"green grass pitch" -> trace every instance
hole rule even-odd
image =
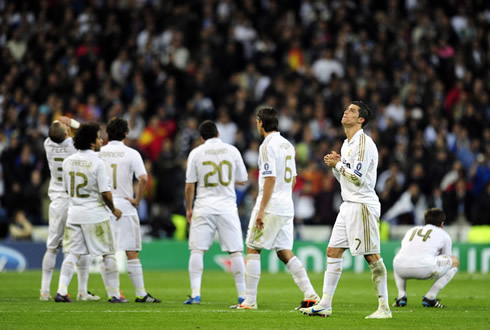
[[[0,329],[27,328],[31,329],[46,328],[54,329],[65,328],[189,328],[200,329],[232,328],[251,329],[256,328],[281,329],[314,328],[355,329],[410,329],[446,329],[453,328],[490,329],[490,275],[458,273],[438,297],[449,308],[443,309],[429,309],[421,307],[421,300],[433,281],[408,281],[408,305],[403,308],[392,308],[393,318],[386,320],[365,320],[364,317],[376,310],[377,302],[369,273],[356,274],[344,272],[340,281],[334,299],[333,314],[330,318],[309,317],[293,310],[303,297],[288,273],[273,274],[263,273],[259,286],[258,301],[259,309],[255,311],[232,310],[228,307],[237,302],[232,274],[215,271],[204,272],[201,305],[182,305],[190,291],[187,271],[145,271],[145,287],[153,295],[164,300],[161,304],[134,304],[134,291],[127,274],[121,274],[121,288],[130,304],[110,304],[104,300],[99,302],[76,302],[69,304],[38,301],[41,271],[30,271],[23,273],[0,273]],[[102,297],[104,292],[100,274],[90,274],[89,289]],[[324,274],[312,274],[309,275],[315,288],[321,294]],[[388,283],[391,303],[397,294],[392,274],[390,272]],[[77,279],[74,275],[69,291],[72,297],[76,296]],[[56,289],[59,273],[53,275],[52,288],[53,297]]]

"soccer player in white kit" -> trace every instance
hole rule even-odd
[[[242,158],[237,148],[220,140],[216,124],[209,120],[200,123],[199,130],[201,138],[204,143],[191,151],[188,157],[186,175],[185,195],[186,203],[186,217],[190,225],[189,246],[190,251],[189,266],[189,274],[192,293],[183,304],[201,304],[201,282],[203,271],[203,253],[208,250],[212,243],[217,231],[222,251],[228,252],[230,256],[231,270],[235,280],[239,303],[243,301],[245,293],[245,265],[242,253],[243,249],[243,239],[236,201],[235,184],[244,185],[248,179],[248,174]]]
[[[76,152],[70,133],[70,127],[77,129],[80,125],[77,121],[67,117],[61,116],[51,124],[49,131],[48,136],[44,142],[44,147],[51,175],[48,191],[48,195],[50,199],[49,214],[49,224],[47,244],[47,249],[44,255],[42,263],[42,280],[40,294],[40,301],[47,301],[51,299],[50,286],[53,273],[56,262],[56,258],[62,243],[67,217],[69,198],[63,183],[62,164],[65,159]],[[84,255],[79,258],[77,265],[78,279],[78,291],[77,300],[100,300],[100,297],[94,295],[87,291],[87,286],[89,274],[89,269],[90,255]]]
[[[393,306],[398,307],[403,307],[407,305],[406,279],[417,279],[421,280],[430,279],[435,279],[434,283],[422,300],[422,306],[427,307],[444,308],[437,298],[437,294],[448,284],[457,272],[459,265],[459,260],[455,257],[451,255],[452,251],[452,242],[449,234],[442,229],[445,221],[445,215],[443,211],[437,208],[433,208],[425,211],[424,215],[425,225],[415,227],[409,230],[404,237],[401,244],[401,250],[398,252],[393,261],[395,281],[398,289],[398,295]]]
[[[303,264],[292,252],[293,242],[293,231],[294,209],[292,193],[296,180],[295,150],[293,145],[278,133],[278,113],[273,107],[262,106],[257,109],[257,128],[259,133],[264,139],[259,149],[259,193],[250,219],[246,241],[247,247],[246,282],[246,299],[242,304],[238,305],[238,309],[257,309],[257,290],[261,272],[260,254],[262,249],[274,249],[278,257],[287,267],[297,285],[304,294],[304,298],[299,308],[308,306],[317,302],[319,298],[312,286]]]
[[[323,295],[320,303],[309,308],[300,309],[303,313],[309,315],[330,316],[332,312],[332,299],[342,272],[342,256],[345,250],[349,248],[352,255],[363,255],[371,270],[373,283],[378,297],[378,309],[366,318],[384,319],[392,317],[388,302],[387,277],[386,268],[380,255],[379,219],[380,213],[380,203],[374,189],[376,183],[378,160],[378,154],[376,146],[372,139],[364,133],[362,128],[368,123],[370,116],[370,109],[361,101],[353,101],[345,110],[341,121],[347,137],[342,146],[340,155],[335,152],[330,153],[324,157],[325,163],[333,169],[333,174],[340,183],[343,202],[333,228],[327,250],[327,264],[323,287]]]
[[[126,251],[128,274],[132,282],[136,292],[136,297],[135,302],[146,303],[160,303],[161,300],[153,297],[145,291],[142,265],[139,258],[139,252],[142,248],[140,226],[137,210],[142,198],[148,179],[147,173],[141,156],[139,152],[125,145],[123,141],[126,137],[129,131],[129,127],[126,120],[119,118],[113,118],[108,124],[106,129],[108,137],[109,143],[101,148],[99,157],[105,161],[112,181],[112,190],[115,206],[122,211],[122,217],[118,220],[113,216],[111,220],[112,228],[115,235],[116,245],[117,250]],[[133,189],[133,177],[136,177],[138,181],[136,196],[134,198]]]
[[[67,291],[76,265],[81,255],[103,256],[105,271],[104,283],[108,294],[111,298],[108,302],[117,303],[128,302],[119,295],[119,276],[115,254],[115,246],[110,223],[110,213],[107,208],[111,210],[113,215],[120,219],[122,212],[114,206],[105,164],[95,152],[100,150],[102,142],[99,125],[95,123],[87,123],[80,126],[74,138],[74,145],[78,152],[70,156],[62,162],[64,186],[69,196],[68,216],[63,244],[66,256],[63,262],[61,269],[58,289],[55,298],[55,302],[71,302]]]

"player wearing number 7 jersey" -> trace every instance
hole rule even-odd
[[[245,301],[239,305],[237,309],[257,309],[257,289],[260,278],[261,271],[260,254],[262,249],[274,249],[280,260],[285,264],[292,275],[295,282],[305,295],[300,307],[305,307],[316,302],[318,297],[312,286],[308,276],[302,263],[292,252],[293,242],[293,231],[294,209],[292,191],[296,181],[295,150],[293,145],[278,133],[278,113],[273,107],[263,106],[258,108],[256,121],[258,132],[264,139],[259,149],[259,193],[250,219],[246,242],[247,248],[246,283],[247,288]]]
[[[242,254],[243,248],[243,239],[236,201],[235,184],[244,185],[248,179],[248,174],[241,156],[237,148],[221,141],[218,137],[219,133],[214,122],[207,120],[200,124],[199,129],[201,138],[204,143],[190,152],[187,163],[185,192],[187,220],[190,224],[189,247],[190,251],[189,268],[190,281],[192,292],[188,300],[183,304],[199,304],[201,300],[200,292],[203,269],[203,253],[208,250],[212,243],[217,230],[222,251],[230,253],[231,268],[235,281],[239,303],[243,300],[245,292],[245,266]],[[194,207],[192,207],[195,196]]]
[[[450,235],[441,228],[444,226],[445,215],[443,211],[437,208],[433,208],[425,211],[424,217],[425,221],[425,226],[420,226],[410,229],[403,238],[401,245],[401,249],[395,257],[393,262],[395,279],[398,290],[398,297],[393,305],[396,307],[403,307],[407,304],[406,283],[406,279],[435,279],[434,283],[427,293],[423,298],[422,303],[423,307],[432,307],[441,308],[445,307],[436,298],[439,291],[447,285],[457,272],[459,265],[459,260],[455,257],[451,255],[452,243]]]
[[[305,314],[310,315],[330,316],[332,312],[332,299],[342,272],[342,256],[346,249],[349,249],[352,255],[363,255],[368,263],[372,273],[372,278],[378,299],[378,309],[366,318],[384,319],[392,317],[388,302],[387,277],[386,268],[380,255],[380,245],[379,226],[380,204],[374,189],[376,183],[378,160],[378,154],[376,146],[373,140],[365,134],[362,128],[367,124],[370,118],[370,108],[361,101],[353,101],[345,110],[341,121],[347,137],[342,146],[340,155],[334,151],[323,158],[327,166],[332,167],[333,173],[340,184],[343,202],[333,228],[327,249],[327,265],[324,280],[322,301],[315,307],[300,310]]]

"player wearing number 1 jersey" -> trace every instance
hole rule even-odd
[[[76,121],[67,117],[61,116],[51,124],[49,131],[49,137],[45,139],[44,146],[45,150],[51,177],[48,192],[50,200],[49,213],[49,224],[47,244],[47,248],[42,261],[42,279],[40,296],[40,300],[47,301],[51,299],[50,290],[50,286],[58,252],[62,245],[62,241],[65,230],[68,208],[69,198],[63,183],[62,163],[68,157],[76,152],[70,133],[70,127],[75,128],[79,128],[79,123]],[[80,257],[77,265],[78,279],[78,291],[77,300],[98,300],[101,298],[94,295],[87,291],[87,285],[89,273],[89,267],[90,255],[85,255]]]
[[[250,219],[246,242],[247,246],[246,287],[246,299],[237,309],[257,309],[257,289],[260,278],[261,271],[260,254],[262,249],[274,249],[280,260],[285,264],[292,275],[295,282],[304,294],[304,299],[300,305],[305,307],[316,302],[318,297],[312,286],[308,276],[302,263],[292,252],[293,242],[293,230],[294,208],[292,197],[292,191],[296,181],[295,150],[292,144],[278,133],[278,114],[274,108],[265,106],[258,108],[256,121],[259,134],[264,138],[259,150],[259,193]]]
[[[106,130],[108,135],[109,143],[101,148],[99,157],[105,161],[109,171],[112,182],[112,190],[115,206],[124,213],[118,221],[113,217],[111,221],[112,226],[115,236],[117,249],[126,252],[128,273],[136,292],[136,302],[147,303],[160,303],[161,301],[147,293],[144,286],[143,272],[141,263],[139,259],[139,252],[142,248],[141,239],[140,224],[136,208],[139,206],[147,183],[148,177],[142,158],[139,152],[125,145],[123,141],[126,137],[129,131],[128,124],[126,120],[119,118],[113,118],[108,124]],[[133,176],[138,180],[136,197],[134,197],[133,190]]]
[[[243,301],[245,292],[245,266],[242,254],[243,248],[243,239],[236,201],[235,184],[244,185],[249,178],[242,158],[237,148],[223,142],[218,138],[219,134],[214,122],[206,120],[199,127],[201,138],[204,143],[191,151],[187,163],[185,192],[187,220],[190,224],[189,247],[191,252],[189,260],[189,272],[192,294],[183,304],[201,304],[201,282],[203,270],[203,253],[208,250],[212,243],[216,232],[218,232],[221,248],[230,254],[231,268],[235,281],[239,303]]]
[[[425,226],[420,226],[410,229],[403,238],[401,245],[401,249],[395,257],[393,262],[395,279],[398,290],[398,297],[393,305],[396,307],[403,307],[407,304],[406,283],[406,279],[435,279],[434,283],[422,300],[423,307],[430,307],[441,308],[446,307],[437,300],[437,293],[447,285],[457,272],[459,265],[459,260],[451,254],[452,243],[449,234],[442,229],[445,219],[445,215],[442,210],[435,208],[426,210],[424,216],[425,222]]]

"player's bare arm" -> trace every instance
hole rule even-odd
[[[272,195],[274,189],[276,178],[277,177],[266,177],[264,181],[264,185],[263,196],[262,198],[260,207],[257,215],[256,222],[256,227],[263,230],[264,226],[263,220],[265,213],[265,209]]]
[[[186,209],[186,217],[189,224],[191,223],[192,219],[192,215],[193,211],[192,207],[195,194],[195,183],[186,183],[185,188]]]
[[[148,181],[148,174],[143,174],[145,175],[141,175],[138,179],[138,184],[136,194],[136,198],[126,198],[136,209],[140,204],[143,197],[144,191]]]
[[[104,202],[109,208],[113,214],[116,218],[116,220],[119,220],[122,215],[122,213],[119,209],[115,208],[115,207],[113,203],[112,192],[108,191],[104,192],[102,192],[101,195]]]

